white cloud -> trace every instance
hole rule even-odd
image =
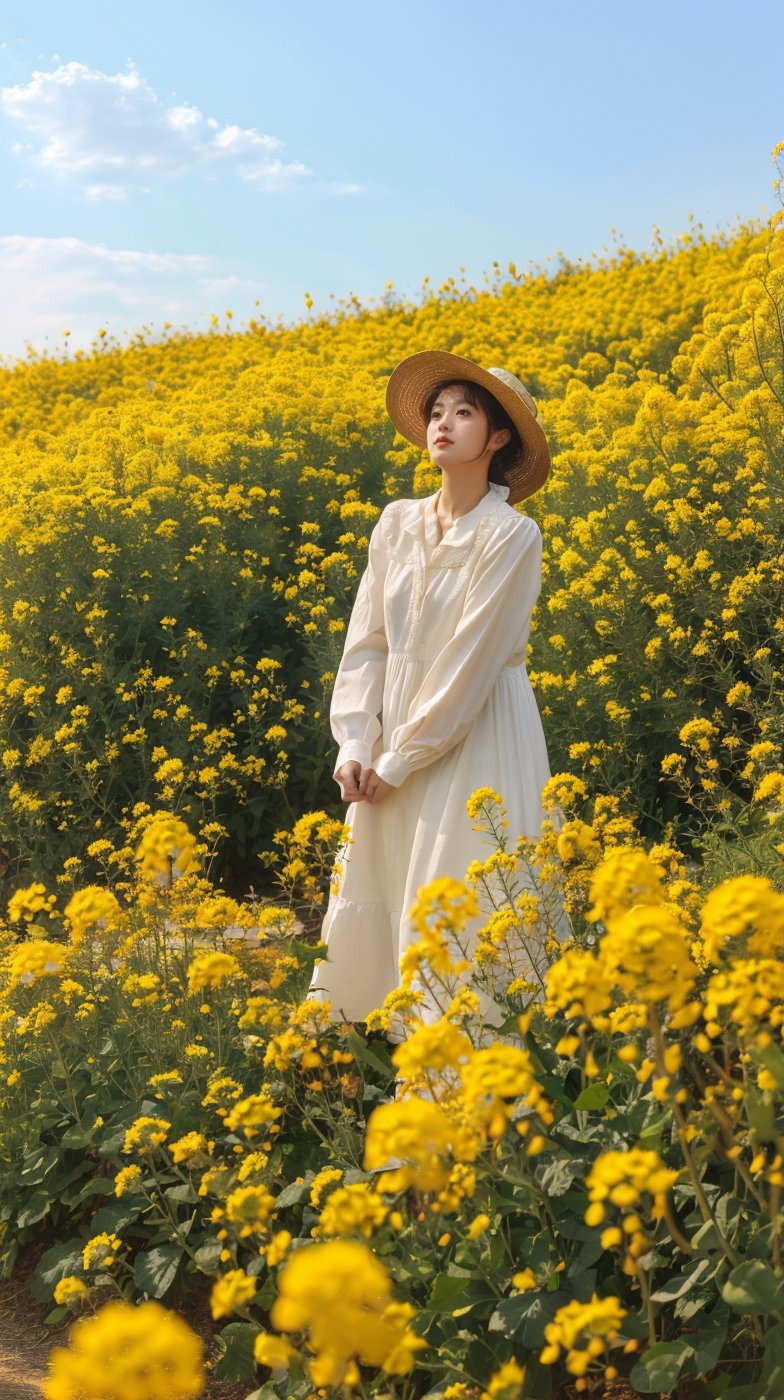
[[[254,313],[253,303],[265,284],[225,272],[218,259],[210,255],[146,252],[90,243],[71,237],[50,238],[19,235],[0,236],[0,283],[4,288],[3,318],[0,322],[0,355],[11,360],[24,356],[28,342],[39,352],[63,345],[63,330],[70,330],[69,347],[87,349],[102,327],[121,342],[145,324],[160,332],[164,320],[204,330],[213,311],[221,315],[228,306],[237,316]]]
[[[334,193],[341,195],[351,195],[367,192],[367,186],[359,183],[349,182],[333,182],[329,182],[328,188]]]
[[[233,124],[221,124],[188,103],[167,107],[132,64],[126,73],[109,74],[79,62],[68,62],[49,72],[35,70],[30,81],[0,90],[0,102],[7,116],[21,127],[29,140],[13,144],[16,155],[26,155],[39,167],[60,176],[77,179],[91,199],[122,199],[133,191],[149,192],[155,182],[195,174],[208,177],[226,171],[270,191],[313,173],[303,162],[283,160],[278,153],[284,144],[279,138]]]

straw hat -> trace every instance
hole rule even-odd
[[[538,409],[530,393],[514,374],[499,368],[484,369],[468,359],[443,351],[425,351],[408,356],[399,363],[389,378],[386,394],[387,412],[397,431],[409,441],[422,448],[427,448],[426,425],[423,411],[429,394],[439,383],[447,381],[468,381],[481,385],[488,390],[504,409],[520,433],[523,450],[505,472],[505,483],[509,488],[508,502],[512,504],[533,494],[544,483],[551,465],[548,443],[538,419]]]

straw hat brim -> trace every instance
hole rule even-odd
[[[509,488],[508,502],[512,504],[529,496],[541,487],[549,473],[551,462],[548,443],[542,427],[519,393],[499,377],[469,360],[446,351],[422,351],[409,356],[398,364],[389,378],[386,393],[386,410],[393,424],[401,435],[418,447],[426,449],[427,439],[424,409],[429,393],[440,383],[451,380],[466,380],[483,386],[498,400],[520,433],[522,450],[513,464],[506,470],[505,481]]]

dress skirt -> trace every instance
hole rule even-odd
[[[407,917],[421,887],[442,875],[462,881],[472,860],[485,860],[494,848],[491,836],[475,830],[465,802],[477,788],[490,786],[504,798],[512,844],[518,835],[537,839],[544,814],[539,793],[551,776],[544,733],[534,693],[524,665],[503,669],[469,736],[435,763],[412,774],[403,785],[378,804],[350,803],[345,820],[352,831],[337,891],[330,899],[320,935],[327,944],[329,960],[318,964],[312,986],[321,990],[345,1020],[363,1020],[400,983],[399,960],[405,948],[420,937]],[[417,673],[425,663],[398,656],[390,659],[390,693],[402,697],[416,687]],[[420,1013],[426,1021],[438,1016],[441,1009],[428,998]],[[491,1021],[499,1019],[499,1011],[480,993],[483,1013]],[[485,919],[486,914],[467,928],[468,939]]]

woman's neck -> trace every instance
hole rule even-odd
[[[436,505],[437,514],[443,529],[447,529],[454,521],[470,512],[488,492],[489,486],[486,474],[459,472],[453,476],[446,469],[442,469],[442,482]]]

